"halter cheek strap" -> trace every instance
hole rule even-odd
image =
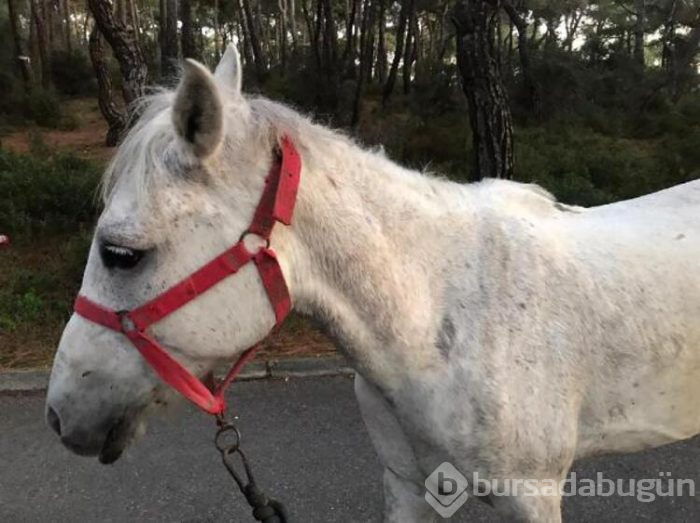
[[[74,311],[81,316],[97,324],[126,336],[162,380],[205,411],[214,415],[222,414],[225,409],[224,391],[258,349],[259,344],[248,349],[242,354],[221,383],[212,391],[167,352],[159,342],[147,333],[148,328],[185,305],[252,261],[257,268],[275,315],[275,328],[281,324],[291,309],[291,298],[275,252],[269,247],[272,230],[276,222],[291,225],[301,171],[301,159],[289,138],[283,137],[281,158],[275,162],[265,182],[265,186],[250,226],[238,242],[202,267],[145,304],[128,311],[116,311],[103,306],[80,294],[75,301]],[[266,240],[266,246],[255,252],[251,252],[245,247],[244,238],[249,233],[257,235]]]

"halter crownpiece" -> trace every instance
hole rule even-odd
[[[275,328],[281,324],[291,309],[291,298],[275,252],[270,246],[271,233],[276,222],[291,225],[301,173],[301,159],[292,142],[286,136],[282,138],[281,157],[276,159],[265,181],[265,185],[251,224],[234,245],[175,285],[141,306],[128,311],[117,311],[98,304],[79,294],[74,305],[74,311],[81,316],[97,324],[125,335],[162,380],[206,412],[215,415],[221,415],[225,408],[224,390],[253,356],[260,344],[255,345],[244,352],[215,390],[211,390],[168,353],[158,341],[146,332],[149,327],[185,305],[252,261],[256,265],[275,316]],[[244,243],[246,234],[255,234],[265,240],[265,245],[256,252],[249,252]]]

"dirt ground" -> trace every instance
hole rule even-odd
[[[107,162],[115,150],[104,146],[106,125],[94,100],[73,100],[67,102],[67,112],[76,115],[77,128],[69,130],[50,130],[33,127],[6,129],[0,136],[0,143],[3,147],[19,153],[29,153],[33,142],[39,140],[50,151],[66,151],[86,159]],[[49,366],[62,329],[62,325],[48,325],[41,323],[34,329],[24,329],[10,333],[0,331],[0,370]],[[306,356],[322,356],[332,354],[334,349],[330,341],[304,319],[293,315],[279,332],[275,333],[266,341],[258,357],[266,359]],[[29,253],[24,248],[19,263],[26,264],[49,263],[52,251],[44,246],[38,246]],[[4,247],[5,252],[13,250],[13,246]]]
[[[36,139],[40,139],[46,146],[50,150],[71,152],[83,158],[101,161],[106,161],[112,156],[114,149],[103,146],[107,128],[106,124],[99,111],[96,101],[88,99],[66,101],[66,114],[72,114],[77,128],[68,130],[53,130],[30,126],[17,129],[7,129],[0,137],[0,142],[2,146],[13,151],[21,153],[29,152],[31,142]]]

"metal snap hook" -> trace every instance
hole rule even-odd
[[[215,447],[223,454],[230,454],[237,451],[240,445],[241,437],[239,430],[232,423],[225,423],[220,427],[215,436]]]

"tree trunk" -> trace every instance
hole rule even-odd
[[[409,15],[409,7],[413,4],[413,0],[402,0],[396,36],[396,43],[394,55],[389,73],[383,92],[382,103],[386,104],[393,91],[397,76],[399,66],[404,50],[404,43],[406,35],[406,28]]]
[[[304,4],[305,15],[309,28],[310,38],[317,70],[320,72],[323,68],[323,64],[321,52],[321,31],[323,12],[323,4],[320,0],[316,0],[316,9],[314,17],[311,14]]]
[[[646,20],[646,5],[645,0],[635,0],[636,18],[634,29],[634,40],[633,57],[638,66],[643,69],[645,65],[645,59],[644,55],[645,47],[644,39]]]
[[[192,10],[191,0],[180,0],[180,8],[182,25],[181,28],[181,45],[183,58],[192,58],[197,59],[198,55],[195,42],[193,29]]]
[[[141,48],[140,40],[141,36],[140,35],[141,28],[138,10],[136,8],[134,0],[126,0],[128,8],[127,19],[127,24],[129,24],[133,27],[134,31],[135,39],[137,45]]]
[[[522,80],[525,91],[528,109],[535,115],[539,115],[541,111],[540,87],[532,72],[530,57],[530,41],[527,34],[527,22],[517,11],[510,0],[505,0],[501,4],[506,12],[510,19],[511,23],[515,25],[518,33],[518,50],[522,73]]]
[[[324,18],[323,53],[327,75],[334,85],[337,77],[338,67],[337,68],[338,56],[337,31],[332,9],[332,4],[330,0],[321,0],[323,4]]]
[[[129,25],[125,25],[116,19],[111,8],[111,3],[107,0],[87,0],[90,9],[95,19],[99,30],[109,44],[119,64],[122,77],[122,92],[126,104],[130,105],[145,94],[145,89],[148,71],[143,54],[137,43],[135,27]]]
[[[286,70],[287,66],[287,45],[288,11],[288,6],[286,0],[278,0],[279,18],[279,30],[278,34],[279,40],[278,48],[282,73],[283,75]]]
[[[31,16],[35,30],[36,41],[40,64],[41,79],[41,83],[44,88],[48,88],[51,83],[50,67],[47,43],[46,26],[44,14],[43,3],[39,0],[31,0]]]
[[[235,0],[234,7],[238,15],[239,25],[242,38],[242,52],[245,64],[247,65],[254,66],[255,62],[252,51],[251,43],[246,20],[240,0]]]
[[[161,12],[160,18],[161,20],[161,60],[160,65],[162,78],[168,80],[176,76],[178,71],[178,49],[177,26],[178,14],[177,12],[178,4],[177,0],[161,0],[160,4]]]
[[[379,4],[378,23],[378,35],[377,52],[376,75],[380,85],[384,85],[387,78],[387,60],[385,36],[386,18],[386,0],[378,0]]]
[[[115,15],[118,20],[125,24],[127,23],[127,19],[126,8],[125,0],[115,0]]]
[[[72,53],[73,47],[72,43],[71,30],[70,7],[70,0],[62,0],[61,4],[63,12],[63,17],[64,33],[66,50],[70,53]]]
[[[406,96],[410,93],[413,62],[414,62],[416,58],[418,37],[419,39],[417,17],[415,11],[415,0],[411,0],[411,5],[408,23],[408,31],[406,41],[404,46],[403,71],[403,91]]]
[[[680,99],[684,92],[685,86],[696,77],[692,67],[693,60],[700,48],[700,19],[698,25],[692,28],[690,32],[682,39],[677,36],[671,51],[672,57],[669,83],[673,101],[676,102]]]
[[[502,178],[512,178],[513,170],[513,154],[512,121],[506,93],[499,75],[492,53],[488,21],[493,12],[486,0],[460,0],[453,12],[452,20],[456,30],[457,62],[462,82],[463,90],[468,102],[470,123],[473,136],[474,164],[470,179],[479,180],[485,177]]]
[[[360,120],[361,101],[363,93],[365,81],[369,77],[372,67],[372,41],[370,35],[370,29],[374,23],[374,11],[376,7],[372,0],[364,0],[362,11],[361,25],[360,30],[360,62],[352,113],[351,126],[356,127]]]
[[[295,0],[288,0],[288,13],[289,27],[291,35],[292,45],[292,52],[295,56],[298,52],[297,34],[296,17],[296,5]]]
[[[45,31],[47,36],[48,48],[49,52],[55,49],[54,40],[54,25],[55,19],[54,15],[53,2],[50,0],[41,0],[40,4],[41,4],[42,13],[45,26]]]
[[[16,8],[15,0],[8,0],[8,12],[10,24],[15,50],[15,60],[18,66],[24,85],[28,88],[31,86],[33,77],[31,67],[31,61],[25,49],[23,41],[20,32],[18,16]]]
[[[258,25],[255,23],[250,4],[250,0],[242,0],[242,5],[248,31],[248,35],[250,42],[254,60],[257,79],[261,82],[263,81],[266,75],[266,66],[264,60],[261,44],[261,39]]]
[[[342,60],[345,65],[346,73],[349,77],[354,77],[355,61],[355,35],[356,29],[355,24],[357,16],[357,11],[360,0],[350,0],[351,4],[350,12],[346,21],[345,35],[346,39]]]
[[[112,147],[118,144],[125,129],[126,119],[125,115],[119,110],[114,102],[112,86],[104,50],[104,40],[96,24],[90,34],[89,43],[89,50],[91,62],[96,75],[98,86],[98,102],[100,110],[109,127],[105,140],[105,145]]]

